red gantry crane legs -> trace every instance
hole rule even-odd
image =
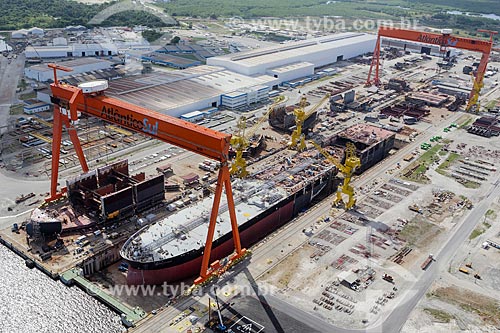
[[[466,109],[468,111],[477,104],[480,91],[483,85],[483,80],[487,67],[489,56],[492,50],[493,42],[493,36],[499,32],[484,30],[477,30],[480,32],[490,33],[490,41],[477,39],[458,37],[446,32],[441,33],[436,33],[385,27],[379,27],[377,40],[366,84],[368,86],[373,84],[380,85],[379,72],[381,37],[405,40],[427,44],[439,45],[442,51],[449,47],[478,52],[482,53],[481,60],[474,79],[474,84],[470,94],[468,103]],[[371,78],[373,67],[375,67],[375,71],[373,79]]]
[[[105,96],[102,89],[92,89],[93,85],[76,87],[59,83],[57,79],[57,70],[71,71],[71,69],[54,64],[48,64],[54,71],[54,82],[51,86],[54,117],[52,151],[51,195],[45,201],[52,201],[60,198],[65,191],[57,192],[58,169],[61,145],[62,125],[64,124],[68,131],[84,173],[89,171],[76,131],[73,124],[78,118],[77,112],[84,113],[121,126],[196,153],[220,162],[221,166],[218,177],[203,256],[200,276],[195,283],[201,283],[210,277],[209,264],[213,239],[223,187],[225,188],[235,250],[232,260],[241,258],[246,251],[241,246],[230,179],[228,164],[228,157],[231,135],[213,130],[109,97]],[[107,81],[101,81],[103,89],[107,88]]]

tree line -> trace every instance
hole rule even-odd
[[[85,4],[70,0],[0,0],[1,15],[0,16],[0,30],[14,30],[24,28],[28,28],[36,26],[42,28],[61,28],[70,25],[83,25],[89,27],[88,23],[95,15],[116,2],[112,2],[100,4]],[[110,16],[106,21],[101,23],[100,26],[123,26],[146,25],[150,27],[160,27],[165,25],[160,19],[149,13],[142,11],[127,11]]]

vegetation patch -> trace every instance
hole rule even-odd
[[[485,221],[482,222],[482,223],[473,230],[469,237],[470,240],[472,240],[476,238],[482,234],[488,229],[491,227],[491,226],[492,225]]]
[[[69,25],[80,25],[89,26],[89,22],[93,17],[107,8],[117,1],[113,2],[112,1],[100,4],[85,4],[74,1],[62,0],[18,0],[14,1],[4,0],[0,0],[0,8],[2,8],[2,14],[0,18],[0,30],[14,30],[22,28],[30,28],[36,26],[42,28],[56,28],[65,27]],[[145,11],[138,10],[121,12],[111,16],[99,24],[101,26],[126,26],[143,25],[151,27],[161,27],[166,25],[161,19],[152,14]]]
[[[477,228],[473,230],[469,237],[470,240],[472,240],[478,237],[486,231],[482,228],[481,227],[477,227]]]
[[[491,219],[495,219],[497,216],[496,212],[494,211],[496,210],[490,209],[485,213],[485,215],[486,217]]]
[[[454,316],[442,310],[431,308],[424,308],[424,312],[425,312],[431,315],[436,321],[444,323],[449,323],[452,318],[453,320]]]
[[[18,83],[18,88],[22,91],[26,89],[27,87],[27,83],[25,79],[23,77]]]
[[[442,146],[438,144],[434,146],[424,153],[419,159],[419,161],[420,161],[428,165],[429,165],[435,161],[436,159],[436,153],[440,150]]]
[[[482,185],[479,183],[474,181],[468,180],[460,183],[467,188],[476,189],[480,187]]]
[[[34,91],[31,92],[22,94],[20,94],[20,99],[22,100],[26,100],[36,98],[36,92]]]
[[[205,41],[206,39],[207,38],[197,37],[192,37],[190,38],[189,38],[192,43],[197,43],[201,41]]]
[[[410,222],[404,226],[399,235],[399,237],[407,242],[409,246],[424,247],[432,241],[441,231],[439,227],[427,221],[419,215],[416,215]]]
[[[493,100],[489,102],[485,105],[486,110],[487,109],[488,110],[492,110],[495,106],[497,104],[498,100]]]
[[[157,40],[163,36],[163,34],[164,33],[153,30],[146,30],[142,32],[142,36],[149,42],[153,42]]]
[[[466,128],[468,126],[472,123],[473,119],[471,116],[465,115],[464,114],[457,122],[458,124],[460,129]]]
[[[426,183],[430,180],[425,176],[425,174],[429,166],[440,159],[438,153],[442,146],[437,144],[424,153],[419,159],[411,164],[402,172],[403,178],[413,181],[421,183]]]
[[[447,175],[446,170],[457,160],[461,157],[461,155],[457,153],[451,152],[448,156],[444,162],[439,165],[436,171],[441,174],[446,175]],[[440,154],[442,152],[441,150]]]
[[[14,104],[16,105],[11,105],[9,113],[11,115],[18,115],[23,114],[24,110],[24,108],[23,104]]]
[[[451,304],[455,304],[464,310],[470,312],[475,313],[481,317],[486,323],[493,325],[500,325],[500,309],[498,301],[489,297],[475,293],[471,291],[454,287],[441,287],[429,293],[430,298],[438,298]]]

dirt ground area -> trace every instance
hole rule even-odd
[[[410,246],[415,246],[421,248],[428,246],[441,231],[441,229],[437,226],[432,223],[426,221],[426,219],[419,215],[417,215],[400,231],[399,237],[403,240]]]
[[[426,296],[412,313],[401,332],[497,332],[500,328],[500,277],[500,202],[498,198],[489,208],[462,246],[458,250],[447,269],[433,285]],[[460,131],[464,137],[450,144],[450,153],[457,153],[460,157],[448,164],[446,168],[439,167],[447,162],[442,160],[435,170],[427,171],[434,185],[445,183],[457,193],[468,197],[473,204],[477,204],[484,194],[481,189],[485,183],[496,181],[498,174],[495,166],[498,161],[498,153],[499,145],[497,140],[484,141],[479,138]],[[452,171],[464,166],[475,171],[466,170],[478,175],[484,176],[485,180],[479,182],[480,190],[469,188],[455,178],[450,176]],[[453,227],[453,219],[447,218],[438,225],[446,229]],[[456,191],[458,185],[462,186],[463,192]]]
[[[437,283],[432,290],[427,293],[427,297],[420,303],[418,308],[413,312],[405,326],[403,327],[402,332],[406,333],[421,332],[497,332],[499,328],[500,318],[500,311],[498,300],[487,296],[453,286],[443,287]]]
[[[411,275],[398,265],[386,263],[384,259],[393,255],[400,244],[396,239],[394,243],[388,235],[376,229],[379,225],[369,228],[365,227],[366,221],[361,215],[350,212],[336,217],[330,216],[322,219],[326,227],[314,229],[314,234],[306,244],[265,273],[259,282],[267,286],[281,298],[336,324],[342,323],[351,327],[363,327],[362,321],[365,319],[374,320],[384,311],[384,305],[393,303],[398,294],[398,288],[403,288],[411,282]],[[354,290],[342,282],[345,273],[354,274],[360,285]],[[381,278],[387,273],[395,280],[394,284]],[[371,242],[370,248],[366,246],[367,230],[371,230],[369,234]]]
[[[455,287],[440,287],[430,292],[430,298],[438,298],[450,303],[457,305],[466,311],[475,313],[480,316],[483,321],[487,324],[497,326],[500,324],[500,308],[497,300],[467,290],[463,290]]]

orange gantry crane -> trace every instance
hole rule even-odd
[[[78,112],[93,116],[128,129],[177,146],[220,162],[221,166],[219,171],[202,262],[200,277],[194,282],[198,284],[204,282],[211,276],[214,271],[209,269],[211,250],[223,187],[225,188],[235,250],[231,260],[240,259],[247,251],[241,247],[240,238],[236,216],[228,166],[231,135],[213,130],[106,96],[102,91],[107,88],[107,81],[99,81],[83,84],[78,87],[59,83],[56,70],[69,71],[73,69],[54,64],[48,64],[54,71],[54,81],[51,85],[52,95],[51,99],[54,105],[51,182],[50,195],[45,201],[49,202],[61,198],[66,189],[57,190],[60,151],[63,123],[66,128],[72,141],[81,166],[84,172],[88,172],[88,166],[73,123],[78,120]]]
[[[476,73],[473,86],[469,98],[466,110],[470,111],[473,107],[477,105],[480,92],[483,85],[484,76],[487,69],[488,60],[493,47],[493,36],[499,32],[486,30],[477,30],[480,32],[488,33],[490,37],[489,41],[487,40],[459,37],[451,35],[451,31],[445,30],[441,33],[437,33],[386,27],[379,27],[377,40],[366,84],[368,86],[374,84],[378,86],[381,82],[379,77],[380,55],[381,38],[388,38],[405,40],[427,44],[440,45],[440,51],[444,53],[449,47],[478,52],[482,54],[481,60]],[[373,67],[375,67],[374,77],[372,78]]]

